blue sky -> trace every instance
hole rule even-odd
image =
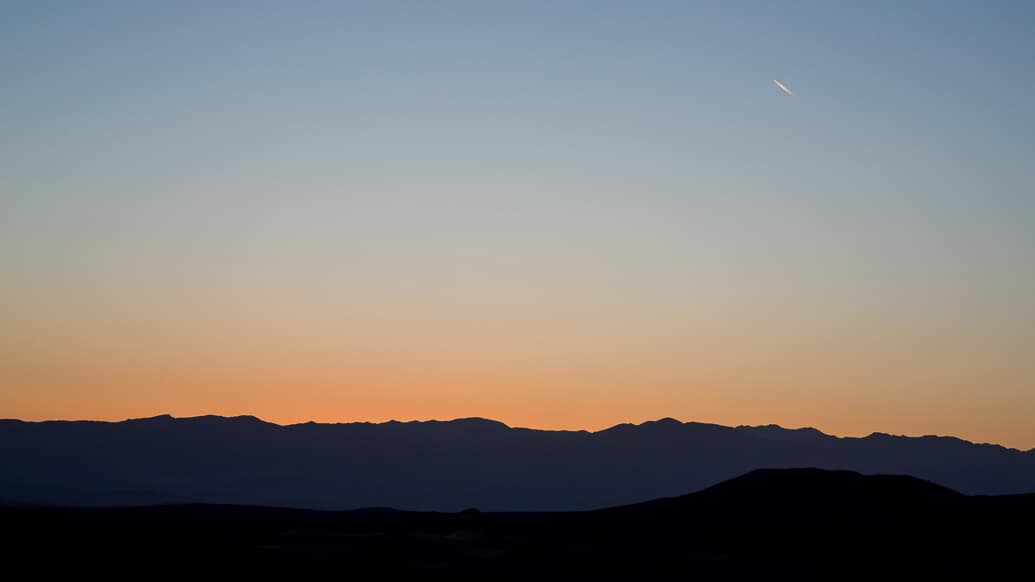
[[[62,313],[82,317],[82,335],[109,328],[112,306],[137,305],[152,327],[124,322],[125,332],[149,339],[176,318],[208,320],[207,310],[244,300],[246,314],[296,321],[349,310],[397,313],[401,321],[461,317],[472,309],[486,320],[517,321],[534,314],[560,329],[590,329],[589,319],[637,328],[667,347],[696,325],[709,330],[729,319],[737,343],[761,335],[758,352],[801,339],[841,338],[864,352],[883,342],[925,353],[924,367],[968,352],[978,366],[945,373],[969,380],[950,390],[936,377],[901,384],[923,396],[900,405],[919,414],[923,397],[977,398],[995,378],[1003,406],[1031,403],[1033,370],[1018,363],[1035,325],[1035,34],[1035,4],[1020,2],[23,2],[0,1],[0,237],[7,315],[20,321],[20,335],[55,330]],[[957,423],[945,411],[945,430],[981,432]],[[782,95],[773,78],[795,90]],[[753,394],[746,382],[729,389]]]

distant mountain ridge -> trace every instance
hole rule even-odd
[[[276,425],[251,416],[177,418],[165,415],[117,422],[0,420],[0,498],[18,503],[74,505],[138,505],[197,502],[243,504],[328,509],[386,507],[451,511],[473,506],[486,510],[573,510],[617,506],[697,491],[756,469],[808,467],[851,470],[867,474],[907,474],[967,494],[1035,493],[1035,453],[988,444],[975,444],[953,437],[908,437],[874,433],[866,437],[835,437],[811,428],[787,429],[775,425],[730,427],[665,418],[640,424],[621,424],[599,431],[551,431],[512,427],[494,420],[467,418],[445,421]]]

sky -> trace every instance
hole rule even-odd
[[[0,0],[0,418],[119,420],[152,415],[251,414],[277,422],[489,417],[520,427],[590,429],[663,417],[727,424],[813,426],[834,434],[947,434],[1026,449],[1035,447],[1035,6],[1025,1],[720,2],[104,1]]]

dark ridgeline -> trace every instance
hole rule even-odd
[[[863,438],[836,438],[812,429],[789,430],[774,426],[735,428],[665,419],[636,425],[624,424],[593,433],[582,431],[546,431],[512,428],[498,422],[476,418],[451,421],[276,425],[251,417],[201,417],[177,419],[167,416],[118,422],[44,422],[0,421],[0,499],[13,503],[72,505],[136,505],[197,502],[330,509],[370,507],[454,511],[473,506],[495,511],[580,510],[620,505],[695,491],[759,468],[815,467],[917,476],[971,495],[1035,492],[1035,453],[941,437],[910,438],[876,434]]]
[[[674,579],[712,580],[1035,579],[1035,553],[1031,552],[1031,524],[1035,522],[1035,495],[971,497],[907,476],[865,476],[853,472],[810,469],[759,470],[693,494],[589,512],[491,513],[471,509],[456,513],[410,512],[377,509],[340,512],[223,505],[178,505],[124,508],[0,508],[0,563],[6,572],[31,572],[34,576],[187,577],[192,579],[332,577],[336,579],[494,579],[591,580]]]

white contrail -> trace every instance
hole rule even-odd
[[[775,79],[773,79],[773,83],[774,83],[784,92],[789,95],[793,96],[794,94],[792,91],[779,81]]]

